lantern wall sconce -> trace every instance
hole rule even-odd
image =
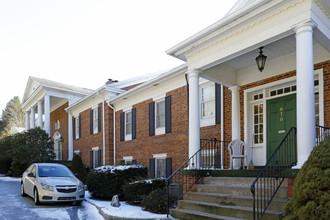
[[[256,58],[255,60],[256,60],[257,65],[260,72],[262,72],[265,66],[266,60],[267,58],[268,57],[264,55],[262,49],[264,48],[262,47],[258,48],[260,49],[259,54]]]

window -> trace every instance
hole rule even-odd
[[[90,134],[95,134],[101,131],[101,108],[99,107],[97,107],[90,110]]]
[[[214,117],[215,115],[215,88],[214,84],[201,88],[201,117],[203,118]]]
[[[155,103],[155,121],[156,135],[161,134],[165,134],[165,100],[162,100]]]
[[[90,153],[90,168],[95,168],[101,166],[101,150],[99,150],[99,147],[93,147],[91,152]]]
[[[263,143],[263,104],[257,104],[253,106],[253,128],[254,140],[254,144],[259,144]]]
[[[149,165],[150,177],[152,178],[157,177],[167,177],[171,175],[172,173],[172,160],[171,158],[167,158],[167,153],[162,153],[164,154],[154,154],[152,159],[149,160]]]
[[[166,177],[166,158],[162,159],[155,159],[156,164],[155,169],[155,177],[157,178],[162,177]]]
[[[127,111],[129,112],[125,112],[125,140],[131,140],[132,138],[132,111]]]
[[[121,141],[125,141],[129,140],[136,139],[136,108],[134,108],[130,110],[125,111],[127,112],[122,112],[120,115],[120,139]]]
[[[74,134],[76,139],[80,138],[80,117],[79,116],[75,118],[75,134]]]
[[[123,160],[121,161],[121,165],[136,165],[136,160],[133,160],[133,156],[123,156]]]
[[[55,124],[55,130],[61,129],[60,128],[60,121],[58,119],[57,122]]]
[[[93,132],[94,134],[98,133],[98,117],[99,117],[98,113],[98,109],[96,108],[94,109],[93,110]]]

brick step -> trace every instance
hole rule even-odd
[[[185,209],[181,209],[180,208],[176,209],[171,209],[170,212],[171,215],[178,219],[182,219],[201,220],[199,219],[207,220],[211,220],[215,219],[222,220],[242,220],[244,219],[225,216],[224,216],[213,214],[197,211]]]
[[[253,208],[249,207],[224,205],[206,202],[198,201],[184,200],[180,200],[179,203],[179,207],[180,209],[184,209],[202,212],[224,216],[247,219],[253,219]],[[263,218],[264,219],[275,220],[282,219],[282,212],[274,210],[267,210]],[[177,217],[174,213],[173,217]]]
[[[204,177],[203,179],[203,183],[206,184],[211,184],[230,185],[237,185],[252,186],[250,185],[254,182],[255,178],[249,177]],[[268,178],[266,183],[269,184],[276,181],[274,178]],[[286,187],[288,186],[288,182],[286,178],[281,185],[281,186]]]
[[[196,191],[199,192],[219,193],[225,194],[229,194],[245,196],[252,196],[250,189],[250,186],[231,185],[213,184],[197,184],[196,187]],[[288,188],[286,187],[280,187],[275,197],[278,198],[287,198],[288,192]],[[269,193],[273,190],[269,188],[267,189],[266,189],[264,193]]]
[[[186,195],[186,200],[189,200],[206,202],[224,205],[238,206],[253,207],[253,197],[251,196],[246,196],[227,194],[218,193],[196,192],[188,192]],[[274,210],[282,211],[286,202],[288,201],[288,199],[282,198],[273,198],[273,199],[270,205],[269,209]]]

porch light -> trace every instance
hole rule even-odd
[[[262,72],[265,66],[266,61],[267,57],[268,56],[263,55],[263,50],[262,52],[263,47],[258,48],[260,49],[259,55],[257,56],[255,60],[256,60],[257,65],[260,72]]]

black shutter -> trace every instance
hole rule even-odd
[[[166,178],[169,177],[172,173],[172,158],[166,158]]]
[[[165,131],[166,133],[170,133],[171,131],[171,96],[166,96],[165,99]]]
[[[150,178],[154,178],[155,176],[155,159],[149,159],[149,170]]]
[[[132,165],[136,165],[136,160],[132,160]]]
[[[76,139],[76,134],[75,136],[76,131],[75,133],[76,128],[75,124],[77,123],[75,123],[76,119],[75,117],[72,117],[72,128],[73,140]]]
[[[155,114],[154,110],[155,106],[154,107],[154,102],[150,102],[152,103],[149,103],[149,136],[154,136],[155,134],[155,128],[154,130],[155,125],[155,121],[154,114]]]
[[[215,84],[215,103],[216,107],[215,105],[216,110],[215,108],[216,114],[216,124],[222,123],[221,122],[221,113],[222,115],[221,110],[221,85],[219,84]]]
[[[125,165],[125,160],[121,160],[120,163],[120,165]]]
[[[79,124],[79,138],[81,138],[81,116],[78,116]]]
[[[90,134],[93,134],[93,110],[90,110]]]
[[[90,154],[90,168],[93,169],[93,151],[91,151]]]
[[[120,113],[120,141],[124,141],[124,113]]]
[[[132,111],[132,139],[136,139],[136,108],[133,108]]]
[[[101,108],[99,105],[98,110],[98,132],[101,132]]]
[[[99,167],[102,163],[101,164],[102,158],[101,160],[102,152],[100,149],[98,152],[98,165]]]

